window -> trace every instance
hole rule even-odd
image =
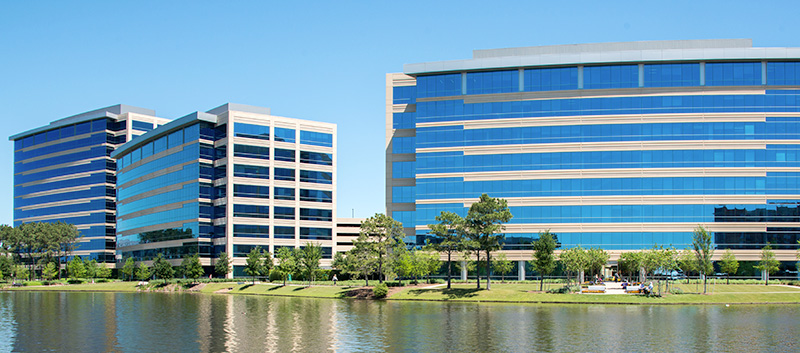
[[[295,237],[295,228],[293,227],[279,226],[275,226],[274,229],[274,238],[279,239],[294,239]]]
[[[304,170],[300,170],[300,182],[316,183],[327,184],[332,184],[332,173],[328,172],[310,171]]]
[[[275,180],[292,181],[296,180],[295,179],[295,170],[293,169],[280,168],[276,168],[274,169],[275,177],[274,175]]]
[[[262,198],[269,198],[269,187],[267,186],[248,185],[238,184],[234,184],[234,196],[237,197]]]
[[[275,187],[274,190],[274,199],[279,200],[295,200],[295,189],[293,188],[289,188]]]
[[[709,86],[727,86],[750,85],[761,85],[762,80],[761,76],[762,70],[760,62],[752,62],[748,63],[705,63],[705,84]]]
[[[153,124],[149,122],[145,122],[133,120],[132,123],[132,128],[133,130],[144,131],[149,131],[153,130]]]
[[[327,147],[332,147],[332,134],[325,133],[306,131],[300,130],[300,143],[304,144]]]
[[[639,83],[638,74],[638,65],[613,65],[611,66],[588,66],[584,67],[584,89],[600,89],[623,88],[629,88],[638,87]]]
[[[234,224],[233,227],[234,237],[248,237],[269,238],[269,226],[265,225],[248,225]]]
[[[316,209],[300,208],[300,220],[319,221],[332,221],[332,210]]]
[[[239,177],[269,179],[269,169],[268,167],[248,165],[238,164],[234,164],[234,176]]]
[[[542,91],[565,90],[572,90],[578,88],[578,71],[577,67],[566,67],[562,68],[534,69],[526,69],[524,72],[524,91]]]
[[[498,93],[515,92],[519,91],[519,70],[506,70],[504,71],[478,72],[467,72],[467,94],[485,94]]]
[[[312,190],[302,189],[300,191],[300,201],[322,202],[331,203],[332,201],[332,197],[333,191]]]
[[[290,207],[281,207],[277,206],[275,207],[274,208],[274,219],[279,219],[294,220],[295,218],[295,209]]]
[[[275,150],[274,148],[275,157],[274,157],[276,161],[295,162],[295,151],[293,150],[280,149],[276,148]]]
[[[238,123],[234,123],[234,135],[237,137],[242,137],[258,139],[269,140],[270,138],[269,126],[264,126],[252,124],[240,123],[236,122]]]
[[[275,141],[278,141],[290,143],[295,143],[296,140],[295,135],[295,130],[286,128],[275,127]]]
[[[234,146],[234,156],[237,157],[251,158],[262,159],[269,159],[269,148],[267,147],[256,146],[236,144]]]
[[[269,218],[269,206],[248,205],[234,204],[234,217],[239,217],[262,218]]]
[[[314,152],[300,151],[300,162],[302,163],[322,165],[329,165],[329,166],[333,164],[332,159],[332,154],[324,153]]]
[[[332,240],[332,230],[327,228],[322,228],[300,227],[300,238],[303,239],[328,240]]]

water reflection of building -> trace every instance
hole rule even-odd
[[[117,161],[117,237],[120,260],[131,257],[137,260],[150,260],[160,253],[177,265],[185,255],[199,253],[203,266],[210,266],[219,253],[226,252],[233,258],[234,275],[242,275],[246,254],[256,247],[272,252],[281,247],[303,247],[308,241],[321,244],[323,252],[322,266],[329,266],[335,246],[336,186],[336,126],[332,124],[272,116],[269,109],[235,104],[227,104],[206,112],[197,112],[163,125],[120,147],[112,155]]]
[[[513,259],[530,259],[531,250],[525,246],[546,228],[557,234],[564,248],[576,246],[605,248],[616,258],[621,251],[651,248],[654,244],[671,245],[681,249],[690,245],[693,231],[700,224],[713,233],[718,248],[730,248],[747,260],[768,242],[776,242],[778,258],[793,261],[800,230],[795,204],[800,200],[800,74],[800,48],[753,48],[751,40],[697,40],[590,44],[484,50],[476,50],[472,59],[404,65],[404,73],[387,74],[386,133],[387,213],[404,224],[408,243],[425,244],[428,227],[442,210],[463,214],[482,193],[507,199],[514,217],[506,228],[506,253]]]

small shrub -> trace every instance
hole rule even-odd
[[[558,294],[567,294],[571,292],[573,290],[568,286],[563,286],[563,287],[552,289],[550,289],[546,291],[547,293]]]
[[[99,278],[101,279],[96,279],[95,282],[98,283],[103,283],[112,282],[112,280],[105,278]]]
[[[43,282],[39,281],[27,281],[22,285],[27,286],[39,286],[43,285]]]
[[[683,290],[677,287],[672,287],[669,292],[672,294],[684,294]]]
[[[386,282],[382,283],[389,287],[401,287],[405,286],[405,283],[401,281],[393,282],[386,281]]]
[[[388,287],[386,283],[382,283],[377,285],[373,288],[373,297],[376,298],[384,298],[387,296],[388,292]]]

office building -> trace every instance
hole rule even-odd
[[[561,249],[577,246],[604,248],[615,257],[622,251],[652,248],[656,244],[682,249],[690,246],[694,229],[701,225],[712,231],[716,249],[733,249],[740,260],[757,260],[760,249],[770,242],[781,261],[794,261],[800,228],[800,48],[754,48],[750,39],[610,43],[476,50],[470,59],[404,65],[403,73],[386,75],[386,185],[387,213],[404,224],[408,242],[421,246],[427,240],[427,227],[442,210],[464,214],[482,193],[507,199],[514,217],[506,227],[504,250],[520,259],[530,259],[530,243],[546,228],[556,233]]]
[[[336,212],[336,128],[334,124],[272,116],[269,109],[237,104],[226,104],[205,112],[196,112],[163,125],[120,147],[112,155],[117,161],[117,249],[119,262],[131,257],[138,261],[150,261],[160,252],[175,265],[185,256],[199,252],[203,266],[212,266],[219,253],[225,252],[232,257],[234,276],[242,276],[246,255],[252,248],[259,247],[272,253],[281,247],[301,247],[310,242],[321,244],[323,251],[322,266],[329,266],[336,242],[335,226]]]
[[[14,226],[27,222],[53,222],[62,221],[74,224],[82,235],[73,254],[103,263],[113,263],[115,251],[115,197],[116,165],[110,154],[120,145],[169,120],[155,117],[155,111],[124,105],[114,105],[54,121],[47,125],[14,135],[9,138],[14,144]]]

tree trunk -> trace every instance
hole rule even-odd
[[[451,254],[452,253],[448,252],[448,257],[447,261],[448,261],[447,281],[447,289],[451,289],[451,271],[452,267],[451,258]]]
[[[707,276],[705,273],[703,276],[703,283],[704,287],[703,294],[706,294],[707,292]]]
[[[479,257],[480,256],[477,256],[476,263],[476,271],[477,285],[477,289],[480,289],[480,269],[481,263]]]
[[[382,258],[379,254],[378,269],[379,278],[378,276],[379,283],[383,283],[383,277],[384,275],[382,269],[383,261],[382,263]]]
[[[729,285],[730,276],[728,273],[726,280],[726,285]]]
[[[544,276],[540,274],[540,292],[543,291],[543,286]]]
[[[490,280],[491,272],[490,255],[490,251],[488,250],[486,250],[487,257],[486,262],[487,275],[486,280],[486,284],[487,290],[490,290]]]

